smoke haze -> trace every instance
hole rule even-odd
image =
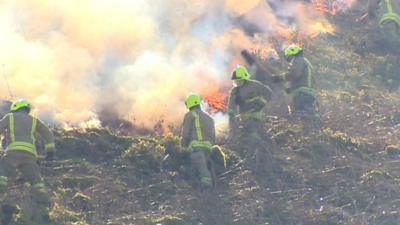
[[[13,97],[8,93],[6,82],[2,82],[1,97],[6,99],[22,97],[27,98],[36,108],[35,112],[48,121],[78,126],[89,121],[96,121],[100,112],[104,110],[111,111],[116,117],[125,119],[146,127],[152,127],[158,120],[163,119],[169,124],[180,124],[183,114],[186,110],[182,101],[186,94],[191,91],[206,95],[209,85],[221,87],[222,94],[227,95],[226,87],[230,85],[229,76],[236,55],[244,48],[257,52],[275,51],[267,40],[272,36],[281,38],[282,46],[291,42],[290,33],[294,30],[305,36],[312,36],[324,31],[321,27],[315,27],[316,23],[328,24],[321,11],[316,10],[311,2],[298,1],[226,0],[203,1],[199,0],[61,0],[54,1],[43,0],[0,0],[0,61],[3,78],[8,81]],[[344,8],[350,7],[352,1],[334,1]],[[247,26],[254,26],[257,32],[250,34],[245,32]]]

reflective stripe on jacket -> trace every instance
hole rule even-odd
[[[9,124],[10,142],[7,147],[7,150],[22,150],[27,151],[31,153],[36,156],[37,156],[37,152],[35,144],[36,144],[35,132],[37,123],[37,119],[33,117],[32,118],[30,133],[30,140],[28,141],[16,140],[15,133],[15,127],[14,114],[10,114],[9,117]]]
[[[18,150],[25,151],[29,152],[37,157],[36,143],[36,139],[38,135],[43,139],[45,146],[46,150],[50,151],[54,149],[54,137],[50,131],[41,121],[36,118],[31,116],[27,113],[23,112],[8,113],[0,122],[0,130],[1,134],[5,135],[7,150]]]
[[[387,13],[384,14],[381,18],[380,23],[382,24],[387,21],[394,21],[396,23],[399,28],[400,26],[400,18],[399,14],[396,13],[393,9],[392,1],[390,0],[384,0],[386,5]]]
[[[295,95],[299,92],[301,91],[305,91],[313,95],[315,95],[313,75],[313,67],[309,60],[304,57],[298,56],[300,57],[296,57],[292,63],[291,67],[289,68],[289,72],[287,76],[287,79],[290,83],[290,91],[291,95]]]
[[[253,80],[246,80],[243,85],[239,86],[233,88],[230,94],[228,105],[228,113],[235,116],[238,115],[242,116],[245,115],[250,115],[255,113],[262,112],[265,107],[267,102],[271,99],[272,94],[272,90],[267,86],[257,81]]]
[[[258,111],[256,112],[248,112],[240,114],[239,115],[241,119],[246,120],[253,119],[258,120],[260,121],[264,119],[265,115],[266,114],[262,111]]]
[[[192,147],[202,147],[211,149],[212,145],[209,141],[203,140],[203,137],[201,125],[199,114],[195,111],[192,111],[192,114],[194,118],[194,122],[197,139],[198,140],[192,140],[189,146]]]
[[[215,129],[213,120],[207,113],[203,112],[200,108],[195,108],[197,109],[193,109],[185,115],[185,117],[182,128],[181,137],[182,137],[181,142],[182,146],[187,147],[196,147],[211,148],[215,141]]]

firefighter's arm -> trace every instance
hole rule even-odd
[[[4,134],[4,131],[8,128],[9,124],[9,114],[5,115],[0,121],[0,133],[3,134]]]
[[[188,147],[190,143],[191,131],[191,130],[193,126],[193,118],[191,114],[189,113],[187,113],[184,118],[183,125],[182,124],[181,139],[181,145],[184,147]]]
[[[44,142],[46,151],[48,152],[52,152],[52,154],[55,150],[55,146],[54,137],[52,133],[48,127],[41,121],[38,118],[37,120],[37,131]]]
[[[262,109],[272,97],[272,90],[267,86],[263,84],[259,83],[255,83],[254,87],[253,87],[257,94],[254,98],[249,99],[248,101],[254,103],[253,109],[257,111]]]

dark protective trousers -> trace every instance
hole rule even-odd
[[[195,147],[191,149],[191,162],[193,170],[194,173],[199,175],[201,183],[205,185],[206,186],[210,186],[212,185],[212,181],[211,174],[208,168],[208,160],[210,152],[210,150],[206,148],[203,148]]]
[[[315,112],[315,100],[316,102],[315,96],[310,93],[304,91],[300,91],[295,95],[293,97],[293,104],[294,112],[304,112],[310,114],[314,114]]]
[[[21,178],[30,183],[33,191],[33,196],[37,202],[49,206],[51,202],[50,197],[44,185],[43,180],[40,174],[40,169],[37,163],[37,160],[35,156],[28,152],[17,150],[8,150],[5,155],[1,158],[0,163],[0,177],[6,177],[10,180],[14,180],[18,175],[19,171]]]
[[[5,176],[11,179],[15,179],[18,174],[18,170],[21,174],[21,177],[27,181],[32,185],[39,183],[43,180],[40,175],[40,169],[37,163],[37,160],[35,156],[27,152],[15,150],[11,150],[6,152],[5,156],[2,157],[0,161],[0,176]]]
[[[263,120],[255,119],[249,119],[244,121],[243,122],[243,128],[241,131],[241,143],[244,149],[244,156],[246,160],[245,162],[248,168],[257,173],[261,171],[260,170],[265,165],[261,165],[264,155],[267,151],[267,146],[265,146],[263,131],[264,124],[265,124]]]

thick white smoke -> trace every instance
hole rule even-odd
[[[4,98],[25,97],[33,103],[40,114],[50,121],[58,121],[63,124],[77,125],[98,119],[98,113],[106,109],[116,116],[146,127],[152,127],[158,120],[163,119],[169,124],[180,124],[185,108],[182,100],[189,91],[205,93],[208,86],[227,84],[234,56],[243,48],[258,50],[265,48],[271,48],[264,37],[284,33],[291,29],[302,31],[306,34],[310,28],[310,23],[324,18],[320,12],[303,14],[303,9],[311,9],[312,5],[303,1],[273,1],[253,0],[249,1],[233,0],[217,0],[213,1],[193,0],[65,0],[50,1],[45,0],[5,0],[0,2],[0,61],[3,77],[8,80],[13,96],[8,93],[5,81],[0,89],[0,95]],[[248,35],[244,30],[249,23],[257,27],[258,35]]]

